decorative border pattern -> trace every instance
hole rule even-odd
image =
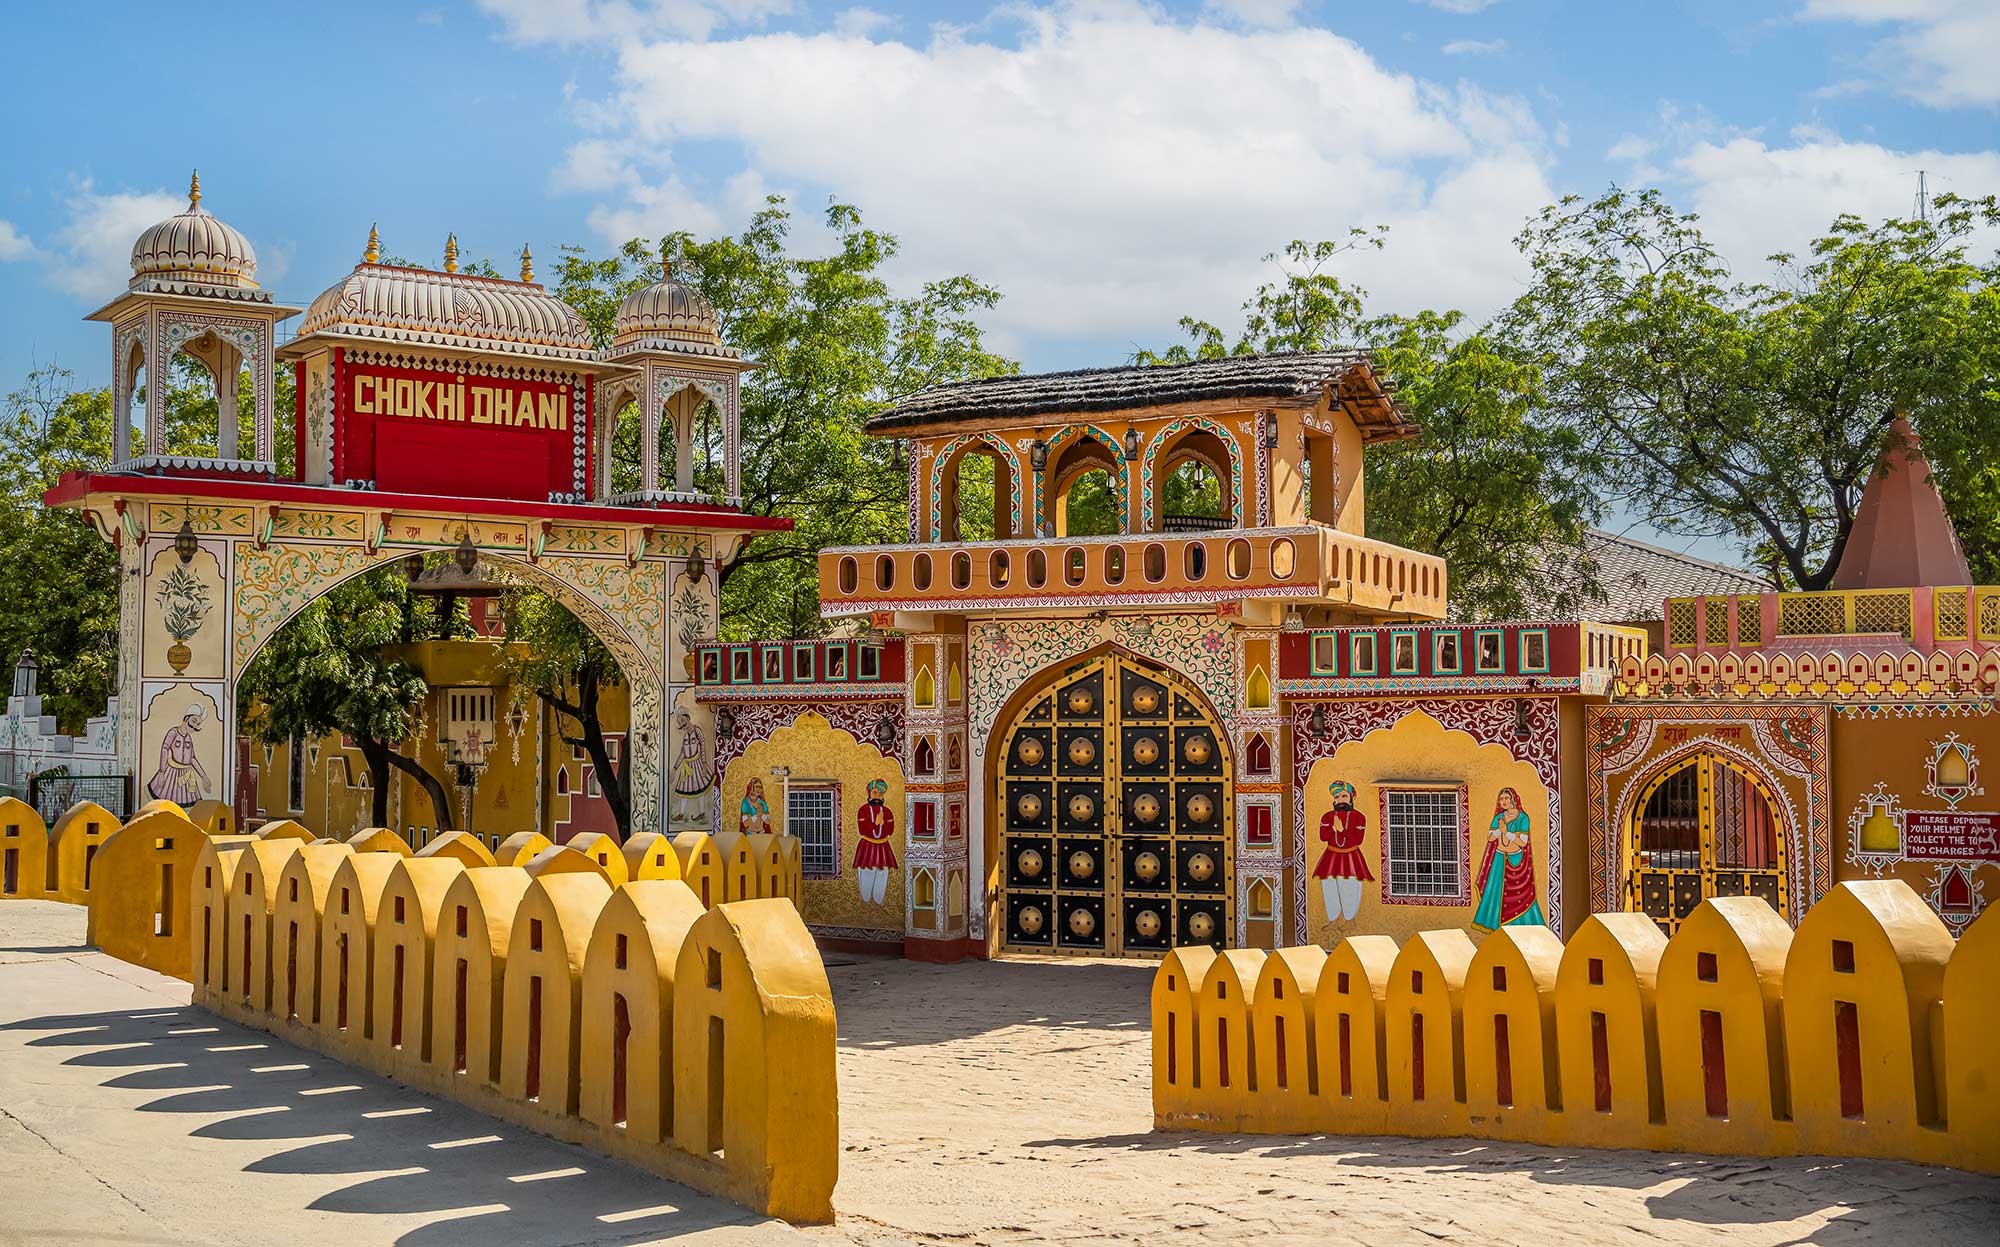
[[[1293,912],[1296,931],[1307,932],[1307,879],[1304,794],[1313,763],[1332,756],[1341,745],[1391,727],[1411,712],[1422,711],[1448,730],[1463,732],[1480,745],[1501,744],[1518,760],[1530,762],[1548,795],[1544,897],[1548,926],[1559,936],[1566,935],[1562,902],[1562,828],[1558,700],[1552,697],[1536,697],[1527,700],[1529,735],[1524,740],[1515,736],[1515,715],[1511,699],[1392,699],[1342,702],[1306,701],[1292,703],[1293,780]],[[1316,710],[1324,721],[1324,730],[1315,733],[1310,724]]]

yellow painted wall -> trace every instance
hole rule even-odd
[[[630,883],[611,896],[593,930],[581,978],[580,1115],[605,1129],[621,1129],[636,1142],[655,1144],[671,1138],[673,1123],[673,1011],[679,955],[689,930],[705,911],[691,891],[678,880],[651,879]]]
[[[94,885],[89,896],[88,941],[111,955],[182,980],[191,979],[192,961],[188,932],[191,879],[208,838],[182,815],[162,811],[139,816],[103,840],[93,866]]]
[[[426,859],[413,858],[397,861],[388,875],[376,928],[373,980],[376,985],[376,1020],[371,1067],[399,1078],[423,1081],[431,1065],[435,946],[445,898],[467,867],[456,857],[444,856]]]
[[[837,876],[829,879],[804,878],[800,908],[809,924],[901,931],[904,925],[908,830],[904,824],[904,778],[897,763],[848,733],[830,726],[822,716],[806,711],[791,726],[779,728],[731,762],[724,777],[722,795],[725,813],[737,807],[751,778],[762,780],[771,809],[773,831],[791,833],[783,824],[784,812],[778,781],[770,774],[774,768],[789,767],[791,784],[832,781],[839,786],[840,847]],[[868,781],[879,778],[888,785],[883,803],[895,814],[896,826],[892,844],[897,862],[881,905],[863,902],[853,866],[857,841],[856,812],[866,802]],[[684,865],[684,874],[693,884],[699,878]]]
[[[325,999],[320,992],[321,936],[325,907],[336,873],[353,852],[344,843],[300,844],[280,874],[278,896],[273,917],[273,1014],[279,1021],[309,1028],[320,1026]]]
[[[1308,925],[1311,940],[1324,946],[1356,934],[1385,934],[1404,941],[1419,932],[1451,926],[1471,930],[1485,880],[1476,877],[1490,833],[1499,790],[1514,788],[1528,817],[1537,893],[1545,915],[1548,909],[1548,795],[1531,762],[1516,760],[1502,744],[1479,745],[1466,733],[1449,730],[1423,711],[1411,711],[1390,727],[1343,744],[1332,756],[1313,763],[1304,791],[1305,820],[1299,831],[1306,846]],[[1449,903],[1385,900],[1381,791],[1384,787],[1462,785],[1466,787],[1465,901]],[[1317,835],[1323,816],[1333,808],[1330,784],[1342,779],[1356,786],[1354,808],[1365,816],[1368,828],[1360,850],[1374,881],[1364,884],[1359,912],[1352,921],[1329,920],[1318,880],[1310,875],[1325,846]]]
[[[2000,713],[1942,717],[1832,717],[1831,813],[1834,830],[1834,879],[1900,878],[1937,906],[1933,883],[1940,870],[1940,861],[1909,859],[1892,841],[1893,856],[1864,863],[1849,859],[1852,822],[1865,818],[1878,783],[1902,811],[1958,812],[1989,815],[2000,814],[2000,724]],[[1975,786],[1984,791],[1962,795],[1954,806],[1940,795],[1927,794],[1927,761],[1948,741],[1962,742],[1972,753],[1976,763]],[[1957,859],[1956,864],[1969,870],[1987,905],[2000,897],[2000,862],[1987,857]],[[1973,915],[1962,911],[1951,916],[1961,926]]]
[[[48,831],[44,821],[33,807],[14,797],[0,798],[0,896],[19,899],[42,899],[45,895],[49,842]]]
[[[576,1114],[579,1099],[580,977],[591,930],[612,893],[601,874],[594,870],[550,872],[532,880],[516,912],[507,958],[501,1050],[501,1093],[513,1101],[532,1102],[540,1112],[558,1117]]]
[[[1991,1036],[2000,1022],[1991,985],[2000,968],[2000,921],[1983,916],[1958,943],[1909,885],[1893,879],[1840,884],[1809,913],[1796,932],[1760,898],[1706,900],[1669,940],[1643,914],[1594,914],[1563,947],[1543,928],[1506,929],[1475,948],[1461,930],[1428,933],[1401,946],[1372,935],[1341,942],[1316,965],[1316,948],[1226,955],[1261,960],[1247,1014],[1259,1058],[1242,1073],[1218,1052],[1189,1063],[1185,1039],[1232,1042],[1246,1012],[1233,987],[1250,978],[1234,961],[1200,959],[1204,988],[1189,996],[1187,949],[1164,960],[1153,989],[1155,1119],[1162,1129],[1469,1135],[1549,1144],[1771,1155],[1824,1153],[1892,1158],[2000,1173],[2000,1058]],[[1274,1026],[1281,1016],[1292,1026],[1305,981],[1311,978],[1315,1078],[1278,1086]],[[1422,1053],[1423,1093],[1416,1093],[1417,1053]]]
[[[106,809],[94,802],[84,801],[73,806],[58,818],[50,833],[48,856],[50,870],[45,879],[45,897],[79,905],[87,904],[94,858],[103,841],[120,828],[120,821]]]
[[[465,1085],[498,1087],[507,954],[512,938],[514,916],[532,878],[522,869],[506,866],[469,869],[454,880],[443,901],[434,957],[434,1005],[433,1082],[457,1096]]]

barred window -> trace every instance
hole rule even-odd
[[[1383,819],[1387,861],[1385,895],[1389,898],[1421,899],[1463,897],[1466,893],[1462,849],[1464,835],[1460,813],[1462,790],[1437,788],[1411,789],[1383,789]]]
[[[787,789],[785,830],[798,838],[801,846],[801,875],[809,877],[832,877],[838,874],[838,832],[837,793],[833,786],[800,786],[795,783]]]

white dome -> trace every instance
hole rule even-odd
[[[537,284],[464,274],[364,263],[312,301],[299,325],[297,338],[323,332],[390,343],[441,346],[553,358],[588,359],[594,356],[591,332],[578,312]]]
[[[663,280],[627,295],[613,318],[613,349],[648,339],[661,339],[711,348],[721,348],[720,320],[713,306],[696,290],[674,279],[663,260]]]
[[[131,253],[132,289],[149,283],[162,282],[241,289],[255,289],[256,260],[253,248],[242,233],[201,209],[198,175],[192,182],[188,209],[150,227],[137,238]]]

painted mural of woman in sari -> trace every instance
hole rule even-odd
[[[1520,795],[1512,786],[1500,790],[1485,852],[1475,876],[1480,882],[1480,900],[1472,923],[1478,929],[1490,931],[1504,925],[1547,925],[1538,899],[1534,877],[1530,819],[1522,808]]]

